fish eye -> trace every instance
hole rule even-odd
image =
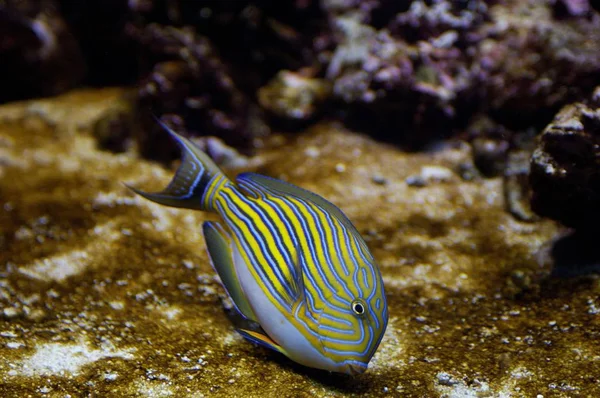
[[[361,301],[357,300],[356,300],[352,302],[351,306],[354,313],[359,316],[364,315],[365,311],[365,306]]]

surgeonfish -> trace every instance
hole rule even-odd
[[[357,230],[340,209],[320,196],[284,181],[253,173],[241,173],[231,181],[199,147],[158,121],[180,146],[183,154],[182,162],[171,182],[162,192],[148,193],[129,186],[134,191],[147,199],[163,205],[218,213],[221,222],[207,221],[203,223],[203,233],[211,262],[236,309],[245,320],[257,323],[259,327],[236,330],[246,339],[274,350],[305,366],[354,375],[363,373],[379,345],[387,326],[388,312],[381,274],[365,242]]]

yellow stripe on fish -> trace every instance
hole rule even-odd
[[[220,215],[222,222],[204,222],[203,230],[212,264],[240,314],[249,321],[257,323],[255,330],[243,329],[237,330],[247,339],[282,353],[300,364],[326,370],[354,374],[365,371],[383,336],[388,322],[387,306],[381,274],[364,240],[341,210],[320,196],[288,183],[254,173],[244,173],[237,176],[234,182],[228,179],[209,157],[191,142],[163,125],[183,150],[183,160],[172,181],[161,193],[148,193],[132,188],[137,193],[152,201],[169,206],[212,211]]]

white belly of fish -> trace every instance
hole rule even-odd
[[[258,281],[255,280],[243,258],[240,254],[236,245],[232,245],[235,269],[242,288],[256,316],[261,327],[265,330],[269,337],[281,346],[285,351],[290,359],[304,365],[321,369],[334,371],[337,367],[334,361],[326,357],[311,345],[309,341],[301,334],[293,324],[288,321],[289,314],[285,314],[279,311],[273,303],[266,297],[261,288]]]

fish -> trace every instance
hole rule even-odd
[[[365,372],[384,335],[388,321],[388,309],[381,273],[363,238],[345,214],[337,207],[319,195],[287,182],[260,174],[247,172],[239,174],[232,180],[194,143],[177,133],[157,119],[159,123],[170,135],[182,150],[182,161],[170,183],[161,192],[149,193],[128,185],[134,192],[151,201],[161,205],[217,213],[220,221],[204,221],[202,228],[210,261],[241,319],[258,327],[241,327],[236,330],[246,339],[280,353],[301,365],[326,371],[356,375]]]

